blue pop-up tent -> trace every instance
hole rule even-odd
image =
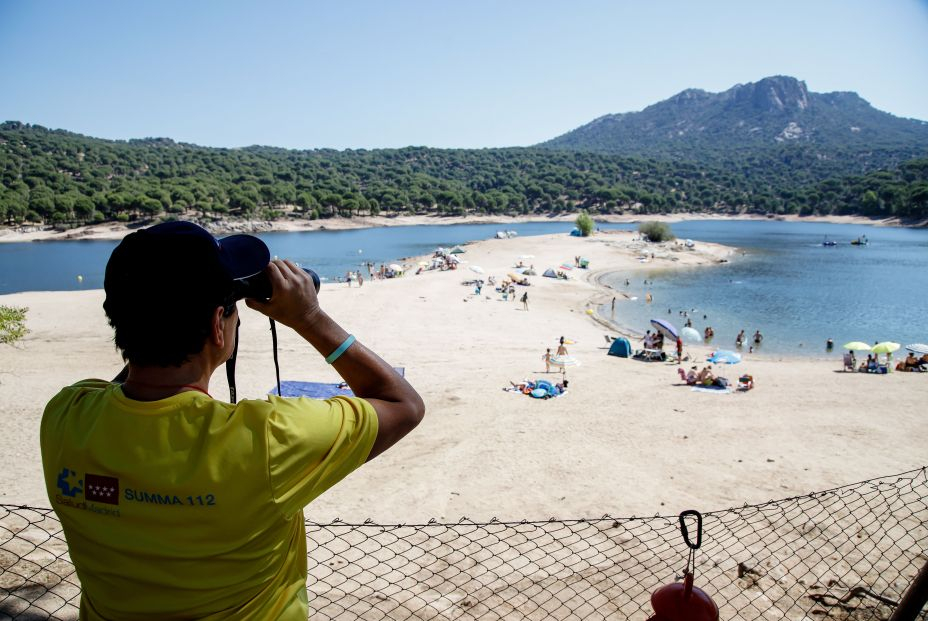
[[[620,337],[615,339],[612,343],[608,352],[609,355],[625,358],[629,358],[632,352],[631,345],[627,338]]]

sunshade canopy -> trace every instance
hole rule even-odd
[[[679,331],[670,323],[662,319],[653,319],[649,322],[666,337],[675,340],[679,337]]]
[[[902,346],[898,343],[892,342],[882,342],[873,346],[870,350],[874,353],[891,353],[897,351]]]

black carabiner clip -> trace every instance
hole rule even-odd
[[[697,510],[686,510],[679,515],[679,518],[681,533],[687,546],[692,550],[696,550],[700,548],[702,539],[702,516]],[[685,519],[688,516],[695,516],[697,519],[697,535],[695,545],[690,541]]]

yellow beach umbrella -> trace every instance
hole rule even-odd
[[[863,342],[855,341],[854,342],[850,342],[842,346],[842,349],[857,351],[867,351],[871,350],[871,345]]]
[[[870,350],[874,353],[881,354],[885,354],[894,352],[898,350],[902,346],[898,343],[892,342],[882,342],[873,346]]]

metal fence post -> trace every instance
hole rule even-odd
[[[891,616],[889,621],[915,621],[924,607],[928,598],[928,560],[926,562],[905,593],[902,599]]]

